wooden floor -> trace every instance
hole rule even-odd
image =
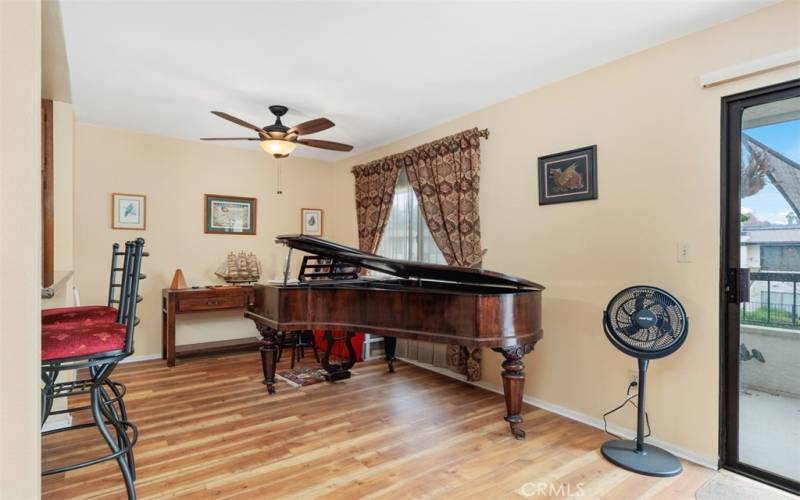
[[[266,396],[257,352],[184,360],[170,370],[162,360],[121,365],[113,378],[127,384],[130,419],[140,427],[140,440],[136,446],[137,492],[140,498],[318,498],[521,498],[517,491],[526,491],[533,498],[562,497],[569,493],[587,498],[694,498],[694,492],[716,472],[686,462],[684,473],[674,478],[658,479],[632,474],[608,464],[597,449],[609,437],[596,429],[531,406],[525,406],[526,441],[513,440],[503,419],[504,407],[502,396],[411,365],[398,362],[396,374],[388,374],[382,361],[356,365],[353,379],[334,384],[323,383],[298,389],[281,382],[274,397]],[[43,479],[43,498],[124,498],[124,486],[115,462],[106,463]],[[108,452],[95,428],[47,437],[43,442],[43,458],[46,467]]]

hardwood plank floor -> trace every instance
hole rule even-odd
[[[120,365],[113,378],[128,385],[126,400],[131,420],[139,426],[141,436],[135,448],[138,496],[146,498],[521,498],[520,491],[535,499],[583,494],[584,498],[694,498],[694,492],[716,472],[686,462],[684,473],[674,478],[658,479],[633,474],[612,466],[599,454],[599,446],[609,437],[596,429],[531,406],[525,405],[526,441],[513,440],[503,419],[504,407],[502,396],[399,361],[396,374],[388,374],[384,362],[357,363],[353,379],[334,384],[322,383],[298,389],[279,381],[276,396],[268,397],[263,384],[258,353],[239,354],[183,360],[170,370],[162,360]],[[124,488],[117,464],[111,462],[43,478],[43,498],[124,498]],[[87,429],[44,438],[42,454],[45,468],[108,452],[96,429]],[[84,419],[86,414],[77,414],[74,422]],[[285,359],[278,369],[289,368]]]

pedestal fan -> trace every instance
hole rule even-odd
[[[644,442],[646,373],[650,360],[664,357],[676,351],[685,341],[688,331],[688,320],[683,306],[668,292],[652,286],[635,286],[624,289],[611,299],[604,313],[604,327],[606,335],[613,345],[626,354],[638,359],[639,378],[638,385],[637,432],[635,440],[617,439],[604,443],[601,448],[603,456],[616,465],[630,471],[652,476],[664,477],[678,475],[682,470],[681,462],[667,451]]]

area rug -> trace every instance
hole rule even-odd
[[[722,471],[707,482],[702,487],[698,489],[695,495],[697,500],[782,500],[796,497],[787,493],[742,476],[725,471]]]
[[[283,380],[288,384],[295,387],[301,387],[316,384],[325,381],[326,370],[318,367],[296,367],[295,369],[282,371],[276,374],[277,377]]]

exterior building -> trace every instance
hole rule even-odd
[[[742,229],[741,266],[750,269],[751,274],[750,293],[750,301],[744,305],[743,315],[745,320],[781,324],[797,322],[798,300],[797,280],[800,280],[800,224],[779,225],[758,223],[753,225],[744,224]]]

